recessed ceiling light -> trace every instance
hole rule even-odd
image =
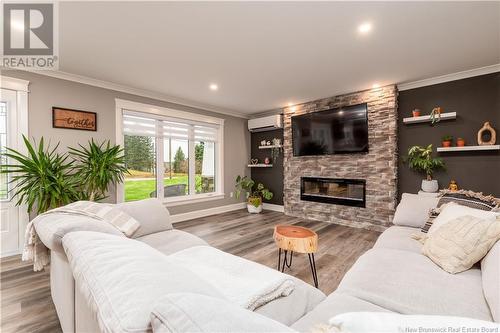
[[[373,90],[374,89],[380,88],[380,84],[376,83],[375,82],[372,86]]]
[[[365,34],[371,31],[372,29],[372,27],[371,23],[365,22],[367,23],[362,23],[362,24],[358,26],[358,31],[363,34]]]
[[[209,86],[210,90],[215,91],[219,90],[218,89],[218,85],[214,83],[211,83]]]

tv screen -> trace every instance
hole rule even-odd
[[[292,117],[292,130],[293,152],[293,156],[318,155],[324,155],[345,153],[368,152],[368,134],[367,103],[311,113]]]

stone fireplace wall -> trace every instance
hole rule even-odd
[[[284,207],[286,215],[381,231],[390,225],[396,205],[397,177],[397,92],[395,85],[323,99],[310,102],[284,109]],[[292,146],[291,117],[297,115],[350,105],[360,104],[367,103],[368,109],[369,153],[293,157]],[[305,201],[300,201],[300,180],[301,176],[343,178],[357,178],[366,180],[366,208],[354,207]]]

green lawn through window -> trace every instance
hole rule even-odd
[[[142,179],[127,178],[125,181],[125,201],[131,201],[144,199],[152,197],[149,195],[156,190],[156,183],[155,179]],[[188,184],[188,175],[183,175],[181,176],[177,176],[170,178],[164,178],[164,186],[179,184]],[[196,189],[198,193],[201,188],[201,176],[196,174]]]

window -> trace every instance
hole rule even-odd
[[[117,111],[122,121],[121,138],[124,148],[125,162],[129,172],[121,189],[124,201],[134,201],[153,197],[162,198],[168,203],[178,203],[206,198],[215,198],[223,195],[221,176],[222,165],[221,160],[223,120],[179,111],[149,106],[143,104],[117,100]],[[125,108],[119,108],[118,101],[122,104],[134,103]]]

